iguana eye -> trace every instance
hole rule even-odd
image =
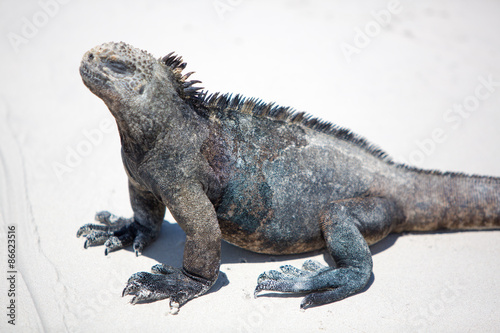
[[[106,63],[109,68],[115,72],[121,74],[125,74],[130,71],[130,69],[125,63],[115,60],[108,60]]]

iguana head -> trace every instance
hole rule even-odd
[[[80,73],[84,83],[93,93],[102,99],[109,106],[119,104],[130,104],[145,94],[148,83],[152,82],[154,67],[159,62],[147,52],[134,48],[127,44],[122,42],[118,43],[106,43],[96,47],[85,53],[80,66]]]
[[[110,42],[96,47],[85,53],[81,62],[80,71],[84,84],[96,95],[102,99],[112,111],[124,106],[137,109],[138,106],[151,105],[150,100],[172,99],[176,95],[191,104],[202,100],[201,87],[193,87],[192,85],[201,81],[186,81],[193,72],[182,75],[182,71],[186,65],[182,58],[171,53],[158,61],[151,54],[122,42],[118,43]]]

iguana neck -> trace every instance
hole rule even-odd
[[[159,125],[156,119],[149,118],[141,114],[136,114],[135,117],[129,114],[127,117],[115,117],[123,150],[126,154],[142,158],[147,151],[150,150],[154,143],[159,132],[158,129]]]
[[[182,131],[188,129],[193,132],[202,125],[197,118],[194,110],[177,96],[177,98],[170,96],[168,103],[162,99],[156,99],[143,104],[148,106],[121,106],[116,108],[112,106],[109,108],[116,121],[124,153],[135,160],[138,161],[142,160],[149,151],[153,150],[159,141],[163,141],[165,137],[177,138],[181,141]]]

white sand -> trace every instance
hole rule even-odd
[[[77,71],[83,52],[102,42],[122,40],[161,56],[173,50],[184,56],[189,68],[209,91],[238,92],[298,108],[356,131],[399,160],[410,160],[423,167],[500,176],[500,85],[480,89],[481,78],[500,82],[500,2],[488,1],[403,2],[387,25],[378,29],[371,12],[389,8],[387,1],[326,2],[300,1],[162,1],[69,1],[56,7],[49,1],[1,1],[0,132],[0,271],[0,332],[113,332],[117,331],[182,332],[198,331],[219,332],[334,331],[351,332],[428,331],[494,332],[500,330],[500,231],[392,236],[374,247],[374,282],[366,291],[340,302],[300,312],[300,297],[251,297],[259,273],[286,263],[300,266],[306,256],[275,257],[258,255],[224,244],[221,270],[227,277],[218,280],[215,291],[186,304],[177,316],[166,316],[168,301],[132,306],[120,293],[130,275],[160,262],[181,265],[184,236],[177,224],[164,223],[161,237],[138,258],[128,249],[104,257],[102,247],[83,250],[83,240],[74,237],[78,227],[93,220],[94,212],[105,209],[127,217],[131,214],[116,129],[103,126],[112,119],[104,104],[84,87]],[[7,325],[7,225],[17,225],[16,326]],[[341,50],[342,43],[353,45],[358,29],[369,28],[370,41],[347,61]],[[469,103],[463,116],[447,111],[458,103]],[[318,252],[315,257],[324,262],[325,255]],[[216,5],[228,11],[217,13]]]

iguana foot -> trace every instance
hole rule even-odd
[[[163,264],[157,264],[150,269],[154,273],[143,272],[139,272],[132,275],[123,291],[122,296],[130,295],[134,296],[131,301],[132,304],[142,301],[155,301],[170,298],[170,313],[176,314],[181,306],[191,299],[201,295],[208,291],[213,283],[203,278],[191,275],[183,269],[176,268]]]
[[[307,292],[313,290],[312,282],[313,278],[322,272],[329,269],[329,267],[322,265],[318,262],[313,260],[308,260],[303,263],[302,270],[290,265],[285,265],[280,267],[280,271],[276,270],[272,270],[262,273],[257,280],[257,286],[254,292],[254,296],[256,297],[258,293],[265,290],[270,291],[275,291],[295,293]]]
[[[302,301],[300,307],[303,309],[310,307],[333,302],[344,298],[354,293],[360,289],[359,284],[365,284],[364,279],[355,268],[333,268],[325,266],[314,260],[306,260],[303,265],[301,270],[290,265],[281,266],[280,271],[276,270],[272,270],[261,274],[258,278],[254,296],[257,297],[258,293],[262,291],[274,291],[290,293],[309,293]]]
[[[103,224],[86,224],[78,229],[77,237],[85,236],[86,240],[84,244],[84,249],[90,246],[105,245],[105,255],[112,251],[118,250],[133,243],[133,248],[137,256],[142,253],[143,249],[154,240],[157,234],[157,230],[153,230],[138,223],[132,218],[124,218],[116,216],[106,211],[96,213],[95,220]]]

